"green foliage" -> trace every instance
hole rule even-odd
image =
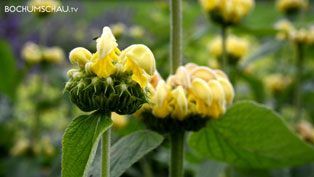
[[[97,146],[99,142],[101,136],[107,129],[111,127],[113,123],[111,119],[98,112],[88,115],[80,116],[76,118],[71,122],[64,135],[63,140],[62,168],[62,177],[79,177],[86,176],[88,169],[92,162],[96,152]]]
[[[7,42],[0,40],[0,62],[1,60],[0,69],[0,92],[1,92],[9,96],[9,97],[14,98],[16,88],[18,83],[17,79],[18,75],[18,73],[15,66],[15,61],[11,48]]]
[[[271,110],[263,106],[250,102],[242,102],[232,106],[224,116],[217,120],[210,121],[207,126],[207,127],[198,132],[192,134],[189,139],[189,144],[196,152],[213,159],[230,163],[237,166],[256,168],[273,168],[298,165],[309,162],[314,161],[314,149],[298,138],[285,124],[281,118]]]
[[[118,177],[122,175],[130,166],[143,157],[143,156],[157,147],[162,143],[163,139],[164,138],[160,135],[151,131],[139,131],[141,132],[136,132],[129,135],[121,139],[116,143],[113,146],[111,150],[111,165],[110,176],[113,177]]]

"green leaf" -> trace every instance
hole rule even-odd
[[[17,80],[16,79],[18,75],[15,65],[15,61],[11,48],[7,42],[0,40],[0,63],[1,61],[0,68],[0,92],[1,92],[7,95],[12,98],[14,98],[14,96],[17,84]]]
[[[208,177],[208,174],[210,174],[210,177],[221,177],[227,165],[227,164],[219,162],[218,162],[211,160],[207,159],[209,160],[206,160],[200,164],[200,168],[199,169],[196,173],[195,177]]]
[[[228,110],[226,114],[217,120],[210,121],[206,127],[198,132],[192,134],[189,139],[189,145],[197,152],[204,156],[220,161],[227,162],[239,167],[262,168],[272,168],[298,165],[313,161],[314,159],[314,149],[299,138],[286,126],[281,117],[269,109],[265,107],[252,102],[242,102],[234,105]]]
[[[151,131],[139,131],[122,138],[116,143],[112,146],[111,151],[111,165],[110,176],[113,177],[118,177],[122,175],[130,166],[140,159],[146,154],[156,148],[162,143],[163,139],[164,138],[160,135]]]
[[[63,138],[63,142],[62,167],[62,177],[79,177],[86,176],[88,172],[88,169],[94,158],[101,135],[108,129],[113,125],[112,120],[100,113],[97,112],[90,115],[86,115],[80,116],[74,119],[67,128]]]

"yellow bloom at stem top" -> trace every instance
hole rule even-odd
[[[242,59],[247,55],[249,48],[249,43],[246,39],[234,36],[230,36],[227,40],[226,44],[227,52],[227,58],[229,63],[235,63]],[[209,48],[210,53],[214,58],[219,59],[221,58],[222,54],[222,40],[220,36],[218,37],[217,37],[210,43]]]
[[[121,114],[129,114],[133,113],[141,107],[147,101],[149,93],[149,87],[147,87],[148,80],[155,72],[155,59],[153,54],[149,48],[142,44],[135,44],[128,47],[124,50],[120,51],[115,37],[109,27],[104,27],[101,35],[96,41],[96,52],[92,53],[86,49],[81,47],[76,48],[71,51],[69,57],[72,64],[77,63],[81,69],[75,70],[71,69],[68,73],[70,79],[66,85],[65,90],[71,93],[71,99],[82,111],[89,111],[101,109],[107,110]]]
[[[292,14],[298,12],[302,10],[304,10],[308,9],[309,4],[308,0],[277,0],[276,3],[276,5],[280,12],[287,14]]]
[[[194,64],[188,64],[178,68],[176,74],[169,76],[166,83],[164,80],[160,79],[156,87],[152,86],[151,107],[153,116],[163,119],[169,117],[180,120],[183,120],[192,115],[197,115],[203,118],[217,118],[225,112],[227,105],[231,104],[234,96],[234,91],[232,85],[224,73],[219,70],[213,70],[207,67],[198,66]]]
[[[207,13],[208,13],[213,21],[223,25],[231,25],[239,23],[242,19],[243,17],[247,15],[254,6],[255,4],[254,0],[200,0],[201,5],[206,12]]]

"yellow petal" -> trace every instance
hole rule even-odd
[[[153,114],[158,117],[160,118],[164,118],[169,115],[171,109],[169,106],[169,100],[171,95],[170,90],[166,84],[162,79],[158,84],[154,95],[153,104],[154,104],[153,109]]]
[[[73,63],[77,63],[81,68],[84,68],[85,64],[92,58],[92,54],[87,49],[80,47],[78,47],[74,49],[70,52],[69,56],[70,60],[70,61],[73,65]]]
[[[103,30],[103,32],[100,38],[98,38],[96,42],[97,44],[97,52],[100,59],[104,59],[107,55],[111,54],[118,45],[114,36],[111,31],[109,27],[104,27]]]
[[[124,67],[124,71],[132,71],[132,79],[136,82],[143,88],[145,88],[147,85],[148,81],[148,77],[139,66],[138,66],[131,60],[127,60]]]
[[[187,98],[186,98],[184,90],[182,86],[180,86],[178,87],[172,91],[173,99],[175,100],[173,113],[173,117],[175,117],[179,119],[179,120],[183,120],[186,115],[187,115],[188,111],[188,105]]]
[[[183,88],[188,88],[190,85],[190,76],[189,74],[183,66],[180,66],[177,70],[175,75],[174,78],[174,82],[176,85],[177,86],[179,85],[185,87]]]
[[[123,51],[122,52],[120,57],[124,63],[128,61],[125,60],[131,60],[138,66],[144,70],[147,74],[152,75],[155,73],[155,59],[153,54],[149,48],[144,45],[140,44],[135,44],[137,45],[132,45]]]
[[[117,114],[118,113],[112,112],[111,114],[111,118],[113,122],[113,128],[117,129],[122,128],[127,125],[128,121],[128,118],[126,116]]]
[[[191,73],[192,71],[193,70],[199,66],[193,63],[188,63],[184,66],[188,73]]]
[[[216,103],[217,104],[219,108],[223,108],[225,105],[225,94],[223,88],[220,83],[216,80],[210,80],[208,83],[208,84],[211,89],[213,97],[213,103]]]
[[[156,88],[160,80],[161,82],[162,79],[159,73],[156,71],[154,75],[150,77],[150,79],[149,83],[151,84],[153,88]]]
[[[222,78],[218,78],[218,80],[222,87],[224,91],[225,96],[227,103],[230,103],[228,104],[232,103],[234,96],[234,90],[232,84],[226,79]]]
[[[196,78],[199,78],[205,80],[207,82],[214,79],[217,79],[216,73],[214,71],[207,67],[199,67],[195,69],[191,72],[191,74],[192,80]]]
[[[212,104],[213,99],[212,92],[210,88],[207,83],[204,80],[197,78],[192,81],[191,88],[192,93],[198,98],[202,100],[209,106]]]
[[[109,76],[115,72],[116,71],[116,67],[111,63],[111,60],[109,56],[105,57],[107,58],[101,59],[97,59],[96,62],[91,65],[91,69],[97,76],[101,78],[105,78]]]
[[[223,71],[219,70],[214,70],[217,76],[217,78],[223,78],[228,80],[228,77]]]

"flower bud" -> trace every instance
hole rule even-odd
[[[199,78],[205,80],[205,81],[209,81],[213,79],[217,79],[216,73],[212,70],[206,67],[199,67],[195,69],[191,72],[191,76],[192,80],[195,78]]]
[[[182,86],[180,86],[178,87],[172,91],[172,93],[174,101],[174,109],[172,113],[172,116],[175,117],[180,120],[183,120],[186,115],[187,115],[188,111],[188,107],[187,98],[186,98],[184,90]]]

